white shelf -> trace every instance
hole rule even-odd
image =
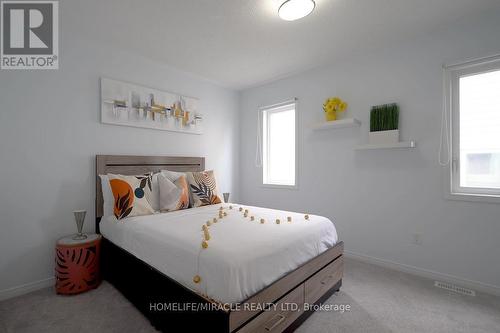
[[[323,123],[315,124],[313,127],[314,130],[324,130],[340,128],[355,127],[360,126],[361,122],[357,119],[353,118],[345,118],[347,119],[342,119],[333,121],[321,122]]]
[[[366,150],[383,149],[414,148],[416,147],[416,142],[412,140],[409,141],[401,142],[400,142],[393,144],[371,144],[361,145],[356,147],[356,150]]]

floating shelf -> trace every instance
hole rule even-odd
[[[313,129],[316,130],[324,130],[340,128],[355,127],[360,126],[361,122],[357,119],[353,118],[345,118],[347,119],[342,119],[338,120],[325,122],[313,125]]]
[[[356,147],[356,150],[365,150],[384,149],[388,149],[409,148],[415,148],[416,146],[416,142],[412,140],[409,141],[401,142],[400,142],[393,144],[371,144],[361,145]]]

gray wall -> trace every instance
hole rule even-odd
[[[440,273],[445,277],[469,280],[490,290],[500,286],[500,242],[500,205],[445,200],[443,187],[444,173],[437,160],[440,128],[442,85],[441,65],[445,62],[458,61],[500,53],[500,13],[494,12],[473,18],[464,18],[447,27],[430,34],[366,54],[358,55],[329,67],[317,69],[243,92],[240,101],[241,133],[240,166],[240,198],[243,203],[307,212],[328,216],[334,220],[347,251],[391,263],[407,265],[416,270]],[[299,190],[277,190],[260,187],[261,169],[254,167],[257,107],[274,103],[298,96],[301,151],[299,159]],[[413,150],[354,151],[355,144],[367,141],[369,106],[396,101],[401,107],[401,138],[417,140],[418,148]],[[318,132],[311,131],[312,124],[323,121],[322,103],[326,97],[339,95],[350,104],[346,117],[354,116],[363,121],[362,127]],[[422,233],[423,246],[413,245],[412,233]]]
[[[237,165],[238,131],[238,93],[222,88],[207,81],[106,45],[99,44],[79,37],[77,27],[72,25],[70,18],[75,15],[70,6],[62,6],[62,35],[59,71],[0,71],[0,153],[1,159],[0,192],[0,296],[12,294],[7,289],[43,280],[43,284],[52,282],[46,279],[53,277],[54,243],[57,238],[75,232],[75,224],[71,210],[86,209],[88,213],[84,230],[92,232],[94,225],[94,155],[99,154],[116,154],[206,156],[206,167],[215,169],[221,190],[231,192],[233,201],[237,199],[236,181],[238,169]],[[205,115],[205,132],[202,136],[100,124],[100,75],[201,98],[201,108]]]

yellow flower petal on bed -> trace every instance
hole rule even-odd
[[[224,212],[223,215],[226,216],[227,216],[227,212]]]
[[[309,215],[307,214],[304,216],[305,220],[309,220]]]
[[[193,282],[196,283],[200,283],[201,281],[201,277],[199,275],[195,275],[193,278]]]
[[[243,209],[242,207],[239,207],[239,208],[240,213]]]
[[[265,223],[265,220],[264,219],[260,219],[260,223],[263,224]]]
[[[280,220],[278,219],[276,219],[276,224],[280,224]]]
[[[288,222],[291,222],[292,221],[292,217],[288,216],[287,219]]]
[[[207,221],[206,225],[209,226],[211,226],[212,222],[211,221]]]
[[[208,248],[208,243],[205,239],[203,242],[202,240],[202,248],[204,249]]]
[[[204,235],[205,241],[211,240],[210,239],[210,234],[208,230],[208,228],[203,230],[204,231]]]
[[[254,219],[254,216],[251,216],[250,219],[252,221],[254,221],[255,217]]]
[[[202,225],[202,230],[204,231],[208,229],[207,225],[203,224],[205,225]]]
[[[217,218],[213,218],[213,223],[217,223]]]

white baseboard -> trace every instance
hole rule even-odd
[[[55,280],[54,276],[49,278],[25,284],[7,289],[3,290],[0,290],[0,301],[23,295],[34,291],[52,286],[55,284]]]
[[[491,285],[476,281],[461,278],[451,275],[420,268],[383,259],[373,257],[348,251],[344,251],[345,256],[352,259],[399,271],[415,275],[435,281],[440,281],[447,282],[474,290],[480,292],[500,296],[500,286]]]

